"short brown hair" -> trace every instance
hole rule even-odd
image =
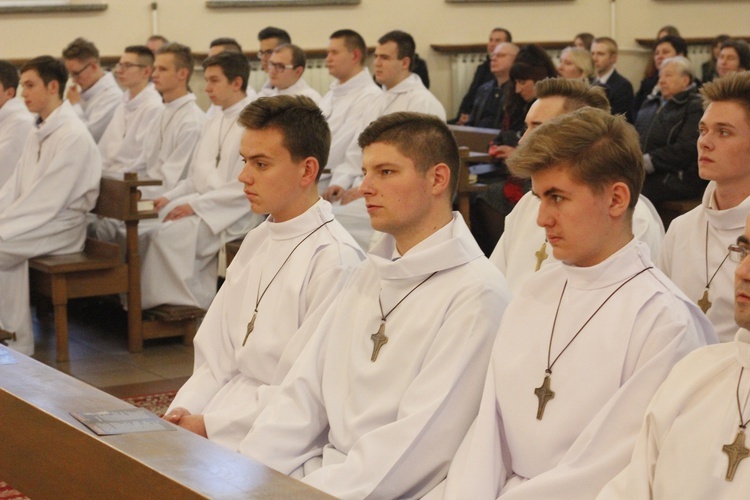
[[[535,92],[538,99],[549,97],[560,97],[564,98],[563,112],[568,113],[587,106],[610,112],[610,104],[602,87],[598,86],[592,86],[587,82],[583,80],[573,79],[567,79],[560,77],[542,80],[535,83]]]
[[[744,110],[749,123],[750,121],[750,72],[732,72],[709,83],[704,84],[700,91],[703,101],[704,110],[713,102],[734,102],[741,106]]]
[[[293,160],[298,162],[312,156],[319,162],[318,180],[328,160],[331,138],[330,129],[322,112],[311,98],[304,96],[279,95],[270,97],[260,97],[243,109],[238,118],[238,124],[250,130],[262,130],[275,129],[280,131],[284,137],[283,142],[284,146],[289,152]]]
[[[290,43],[280,45],[273,49],[273,52],[276,53],[280,52],[284,50],[290,50],[292,55],[292,64],[294,68],[306,66],[306,56],[304,50],[298,46]]]
[[[611,54],[618,54],[618,45],[616,41],[612,38],[604,36],[598,37],[593,40],[593,43],[597,43],[607,45]]]
[[[190,47],[176,42],[170,42],[158,49],[155,55],[166,54],[172,54],[174,57],[174,65],[177,70],[184,69],[188,69],[187,83],[189,83],[194,67],[194,61]]]
[[[362,36],[354,30],[346,29],[336,31],[330,35],[329,39],[342,39],[345,47],[352,54],[355,50],[359,50],[361,55],[360,65],[364,65],[367,54],[367,48],[364,40]]]
[[[450,192],[452,196],[457,186],[460,161],[457,143],[451,131],[443,121],[433,115],[411,112],[397,112],[380,117],[369,125],[360,135],[358,139],[359,147],[364,148],[375,143],[383,143],[393,146],[403,155],[412,160],[418,170],[424,172],[438,163],[445,163],[450,168]]]
[[[586,107],[571,113],[557,117],[541,125],[527,139],[520,143],[517,151],[506,160],[506,164],[513,175],[524,178],[554,166],[565,165],[573,177],[587,185],[595,192],[599,192],[612,182],[623,182],[628,186],[631,196],[629,208],[633,209],[637,203],[645,175],[638,135],[634,128],[628,124],[623,116],[614,116],[603,110]]]
[[[63,59],[68,60],[75,60],[84,61],[92,59],[99,61],[99,52],[96,46],[91,42],[81,37],[79,37],[70,43],[62,52]]]

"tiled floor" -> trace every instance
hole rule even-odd
[[[129,353],[127,348],[126,315],[118,305],[97,299],[73,300],[69,305],[69,336],[70,362],[60,363],[55,362],[55,340],[52,314],[33,314],[35,335],[35,359],[88,383],[118,397],[142,395],[178,389],[192,372],[193,364],[193,348],[183,345],[180,338],[147,341],[142,353]]]

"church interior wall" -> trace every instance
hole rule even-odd
[[[170,39],[187,44],[195,51],[205,52],[211,39],[221,36],[235,37],[248,51],[257,49],[256,35],[259,29],[271,25],[287,28],[296,43],[304,48],[324,48],[331,32],[344,27],[358,30],[372,47],[380,35],[392,29],[409,31],[416,39],[418,52],[428,63],[434,93],[448,109],[454,109],[451,95],[450,58],[430,49],[430,44],[460,44],[483,43],[493,26],[502,26],[511,30],[517,42],[570,40],[577,32],[588,31],[598,35],[614,35],[623,52],[617,68],[637,86],[649,55],[634,39],[651,38],[662,25],[675,24],[685,37],[711,37],[719,33],[748,37],[747,22],[750,17],[750,2],[739,0],[587,0],[450,3],[439,0],[362,0],[360,4],[351,6],[297,7],[263,7],[248,9],[207,9],[203,0],[160,0],[158,4],[158,31]],[[84,36],[95,42],[103,55],[118,55],[126,45],[143,42],[152,32],[151,2],[143,0],[108,0],[108,10],[99,13],[71,14],[24,14],[0,15],[0,45],[4,48],[0,57],[12,59],[28,58],[43,54],[59,55],[63,47],[77,36]]]

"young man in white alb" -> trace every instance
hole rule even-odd
[[[449,128],[437,117],[416,113],[395,113],[377,119],[358,137],[363,150],[363,181],[360,187],[374,228],[386,234],[354,272],[320,323],[311,325],[312,337],[273,399],[269,401],[240,447],[240,452],[339,498],[419,498],[443,479],[461,438],[476,413],[490,347],[510,294],[501,274],[486,260],[460,215],[451,210],[459,165],[458,149]]]
[[[355,30],[337,30],[330,36],[326,59],[326,66],[331,76],[336,78],[319,104],[331,128],[332,142],[327,168],[329,172],[323,174],[318,189],[324,194],[330,184],[339,185],[351,185],[349,177],[356,178],[362,174],[359,164],[354,168],[346,169],[346,153],[349,147],[356,143],[358,130],[364,115],[381,93],[365,64],[367,53],[367,48],[364,40]]]
[[[505,276],[512,291],[517,292],[528,278],[544,267],[557,261],[545,237],[544,230],[536,222],[539,206],[539,198],[528,192],[521,199],[506,218],[504,231],[490,258]],[[531,134],[535,128],[555,117],[588,106],[610,112],[609,103],[601,88],[589,85],[586,81],[559,78],[541,80],[534,85],[537,99],[530,107],[525,119],[527,128],[523,138]],[[664,230],[660,217],[651,203],[644,196],[639,196],[633,214],[633,235],[648,245],[652,259],[657,256],[664,234]]]
[[[258,214],[268,214],[269,218],[246,236],[237,255],[228,268],[226,280],[210,307],[195,338],[195,368],[193,374],[179,392],[164,418],[236,451],[266,401],[276,390],[309,338],[308,325],[317,325],[323,313],[332,302],[352,269],[364,256],[354,241],[332,216],[330,204],[319,197],[316,183],[330,147],[330,133],[321,112],[310,99],[300,96],[278,96],[258,99],[240,113],[239,123],[245,129],[239,149],[245,166],[239,178],[252,211]]]
[[[101,159],[95,142],[68,102],[62,100],[67,72],[62,62],[49,56],[40,56],[22,65],[20,80],[23,98],[29,110],[38,115],[36,127],[28,136],[16,169],[0,190],[0,300],[0,328],[15,335],[15,340],[8,343],[10,347],[28,355],[34,354],[34,343],[29,301],[28,259],[39,255],[73,253],[83,250],[86,235],[85,215],[94,207],[99,191]]]
[[[708,499],[744,499],[750,487],[750,461],[745,460],[750,454],[747,447],[746,430],[750,411],[747,401],[750,390],[750,359],[750,261],[750,218],[748,216],[744,231],[728,249],[730,265],[734,272],[735,307],[734,316],[738,329],[734,341],[697,349],[675,366],[650,403],[629,466],[607,485],[598,496],[599,500],[626,500],[641,498],[697,500]],[[710,126],[706,134],[716,134],[717,130]]]
[[[162,98],[151,83],[155,55],[145,46],[129,46],[125,50],[116,67],[116,77],[125,90],[111,120],[98,144],[102,157],[102,170],[105,175],[115,174],[128,167],[142,155],[149,128],[163,110]]]
[[[698,309],[652,264],[647,247],[633,237],[632,218],[644,174],[637,134],[622,116],[614,116],[603,110],[587,107],[548,121],[528,136],[506,163],[513,175],[531,178],[533,191],[540,199],[537,223],[543,227],[558,263],[546,267],[527,280],[508,307],[494,345],[479,413],[450,468],[444,498],[593,498],[608,481],[627,465],[646,405],[676,362],[696,348],[716,341],[712,327]]]
[[[446,115],[444,107],[424,85],[418,75],[412,73],[411,66],[415,56],[416,47],[413,37],[408,33],[396,30],[387,33],[379,38],[375,51],[374,71],[376,81],[383,88],[378,100],[374,100],[368,111],[364,113],[356,135],[378,117],[391,113],[407,111],[430,114],[445,121]],[[338,171],[337,180],[332,182],[324,196],[328,200],[339,203],[334,205],[334,212],[343,225],[352,233],[363,248],[369,248],[374,237],[374,232],[367,215],[364,201],[358,187],[361,181],[360,169],[362,162],[362,151],[356,142],[352,142],[346,153],[346,160],[337,167]]]
[[[77,38],[63,50],[62,56],[72,82],[66,96],[76,112],[86,125],[95,141],[98,143],[112,118],[117,106],[121,102],[122,90],[118,86],[111,72],[105,71],[101,66],[99,58],[99,51],[93,43],[83,38]]]
[[[716,329],[720,341],[727,342],[733,340],[736,328],[733,316],[734,305],[733,270],[728,258],[728,247],[743,231],[744,220],[750,212],[750,72],[730,73],[706,85],[701,90],[706,108],[699,125],[700,136],[697,142],[699,176],[709,181],[701,205],[671,222],[657,264],[690,298],[698,303]]]
[[[34,118],[21,99],[16,97],[16,92],[19,82],[19,74],[17,68],[7,61],[0,60],[0,188],[9,179],[15,169],[22,152],[27,137],[33,128]]]
[[[237,177],[242,169],[243,163],[238,153],[244,129],[237,123],[238,116],[254,98],[247,96],[246,91],[250,67],[245,55],[236,53],[224,52],[207,58],[203,63],[207,94],[219,111],[215,112],[203,130],[187,177],[154,201],[161,222],[148,231],[142,231],[139,238],[143,252],[141,273],[142,305],[147,309],[163,304],[191,306],[207,309],[216,292],[218,254],[223,244],[244,235],[263,220],[262,216],[251,212]]]

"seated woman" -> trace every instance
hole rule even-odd
[[[687,44],[683,38],[673,35],[666,35],[657,40],[654,47],[653,58],[653,67],[647,68],[644,78],[641,82],[641,85],[633,100],[633,110],[632,114],[635,119],[641,107],[648,97],[656,94],[658,90],[659,69],[662,63],[665,59],[677,56],[681,56],[685,57],[687,53]]]
[[[709,60],[703,63],[701,67],[702,73],[702,82],[705,83],[709,82],[719,76],[717,70],[717,63],[720,51],[722,46],[725,41],[730,39],[729,35],[722,34],[717,36],[712,43],[711,56]]]
[[[593,34],[587,32],[578,33],[574,38],[573,43],[573,47],[584,49],[590,52],[593,41],[594,41],[595,37]]]
[[[594,75],[594,69],[593,60],[590,52],[584,49],[572,47],[567,47],[561,52],[560,59],[560,64],[557,69],[560,76],[567,79],[583,79],[590,80]]]
[[[706,183],[698,177],[697,152],[698,126],[703,112],[701,99],[697,93],[697,88],[693,80],[691,64],[686,58],[678,56],[666,59],[661,64],[658,83],[658,92],[654,95],[649,95],[636,117],[635,126],[639,134],[641,147],[644,154],[644,166],[647,173],[641,193],[654,203],[700,197],[704,191]]]
[[[537,81],[558,76],[554,64],[544,49],[535,45],[527,45],[520,50],[510,71],[510,78],[513,83],[510,87],[511,94],[504,99],[504,121],[502,129],[489,148],[489,154],[495,158],[496,165],[500,166],[499,174],[490,179],[482,179],[490,184],[487,191],[481,192],[472,203],[472,232],[483,251],[488,257],[496,245],[504,228],[505,217],[529,188],[528,182],[510,176],[505,166],[505,159],[512,154],[525,130],[525,119],[527,111],[536,98],[534,86]]]
[[[727,39],[721,45],[716,65],[716,71],[718,76],[723,76],[731,72],[740,71],[745,71],[750,69],[750,47],[745,41],[741,40]]]

